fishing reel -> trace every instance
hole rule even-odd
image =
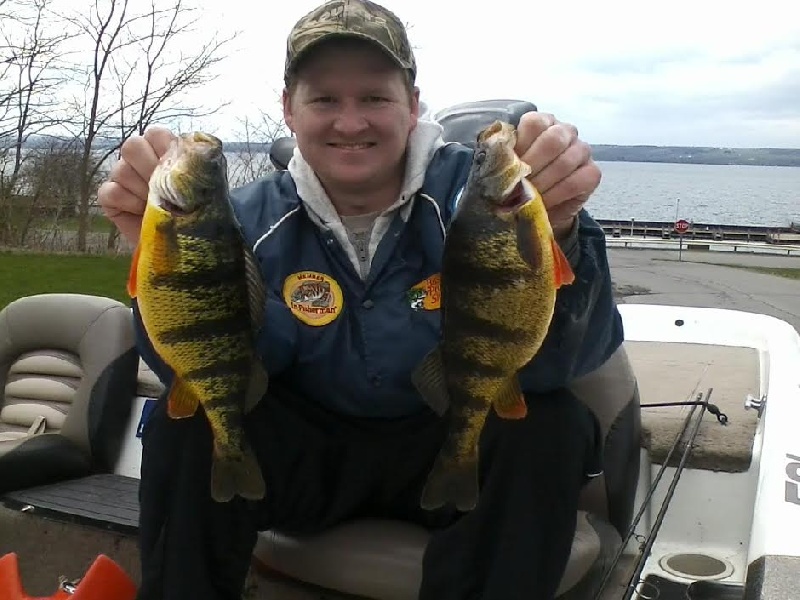
[[[537,111],[537,107],[532,102],[508,99],[491,99],[457,104],[437,112],[431,118],[443,126],[443,139],[447,142],[457,142],[473,148],[479,132],[496,120],[507,122],[517,127],[521,117],[525,112]],[[296,147],[296,140],[292,137],[282,137],[274,140],[270,146],[269,154],[270,160],[277,170],[286,170]]]

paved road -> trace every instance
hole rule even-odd
[[[612,248],[608,251],[612,274],[620,303],[641,303],[726,308],[766,314],[785,320],[800,331],[800,281],[736,268],[707,264],[711,262],[755,266],[800,268],[800,257],[790,257],[712,252],[683,252],[682,261],[678,262],[678,253],[671,251],[620,249]]]

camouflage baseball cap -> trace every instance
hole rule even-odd
[[[412,83],[416,75],[416,65],[405,27],[395,14],[381,5],[365,0],[329,0],[301,18],[294,26],[287,39],[287,50],[285,66],[285,79],[287,83],[300,58],[313,46],[322,41],[334,37],[354,37],[366,40],[377,45],[389,55],[400,67],[410,71]]]

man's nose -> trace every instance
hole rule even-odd
[[[357,102],[350,101],[346,102],[342,102],[334,123],[334,126],[337,132],[348,135],[356,134],[361,132],[368,128],[368,122],[363,108]]]

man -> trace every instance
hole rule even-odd
[[[574,533],[578,495],[589,473],[597,470],[596,423],[588,410],[564,388],[573,379],[600,366],[621,343],[621,322],[612,302],[603,232],[581,207],[599,183],[600,172],[574,127],[543,113],[528,113],[519,122],[517,152],[533,169],[532,182],[543,194],[553,229],[576,274],[575,283],[560,290],[551,331],[538,357],[519,375],[529,408],[526,420],[511,422],[489,415],[481,439],[481,498],[476,508],[464,516],[449,508],[426,512],[419,507],[421,488],[445,435],[444,422],[424,404],[410,381],[410,372],[438,340],[439,310],[420,310],[409,294],[440,271],[445,229],[471,163],[471,149],[442,142],[438,124],[419,119],[419,90],[415,87],[416,65],[403,25],[390,11],[366,0],[332,0],[299,20],[288,37],[283,105],[285,119],[299,146],[288,168],[233,192],[233,207],[260,262],[270,295],[258,348],[270,373],[271,389],[248,416],[246,427],[268,482],[267,496],[259,503],[214,503],[209,494],[211,435],[203,415],[175,422],[166,417],[163,398],[145,426],[140,494],[141,518],[142,600],[239,600],[257,530],[276,529],[293,534],[321,531],[347,519],[368,516],[404,519],[424,524],[435,532],[426,551],[420,597],[424,600],[528,600],[553,598],[566,562]],[[122,146],[122,158],[98,193],[102,207],[128,240],[137,241],[150,173],[173,137],[168,131],[153,128]],[[317,282],[330,292],[332,310],[323,319],[286,302],[295,286]],[[166,383],[171,375],[155,357],[140,327],[140,350]]]

